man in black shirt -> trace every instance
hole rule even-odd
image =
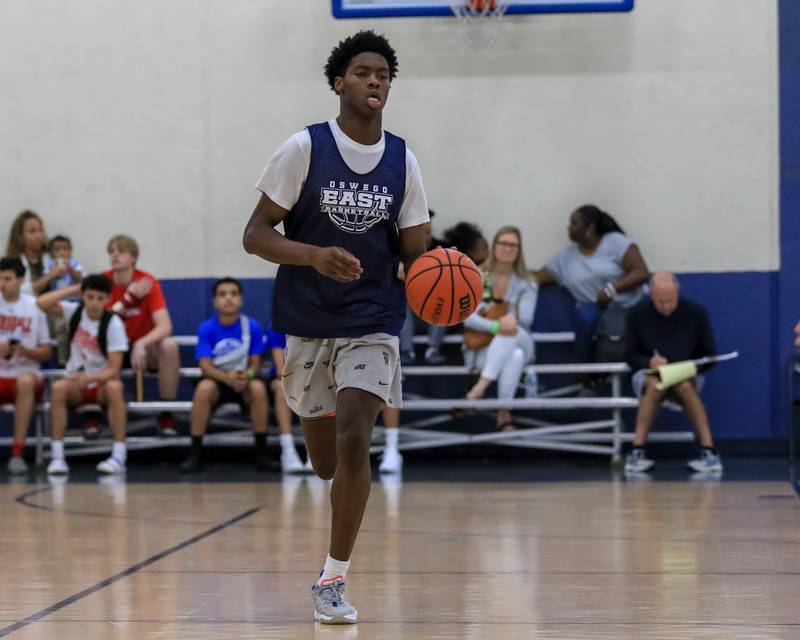
[[[722,472],[722,464],[715,450],[706,411],[698,392],[698,379],[694,378],[680,383],[663,392],[655,388],[659,376],[645,372],[668,363],[700,358],[716,354],[712,331],[706,310],[699,304],[679,296],[679,284],[672,273],[655,273],[651,280],[651,296],[630,311],[627,320],[626,344],[627,360],[633,371],[633,388],[640,399],[632,451],[626,460],[625,472],[646,472],[655,463],[646,457],[644,449],[646,439],[661,403],[668,398],[679,402],[696,431],[702,449],[700,457],[689,462],[689,467],[698,472]]]

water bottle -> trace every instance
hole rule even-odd
[[[535,371],[529,370],[524,372],[523,377],[524,394],[525,398],[535,398],[538,394],[538,377]]]

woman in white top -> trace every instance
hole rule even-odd
[[[512,226],[504,226],[496,232],[484,271],[484,299],[475,312],[464,323],[464,328],[494,335],[488,346],[476,351],[465,351],[465,364],[474,369],[480,369],[480,378],[468,393],[466,398],[477,399],[483,396],[492,382],[497,381],[499,399],[512,399],[518,387],[523,367],[534,359],[534,345],[530,331],[537,301],[537,287],[531,280],[525,263],[519,230]],[[498,320],[492,320],[481,315],[490,305],[492,301],[508,303],[508,312]],[[497,414],[497,429],[512,428],[510,410],[502,409]]]
[[[568,237],[573,243],[555,255],[540,269],[532,273],[540,286],[556,283],[567,289],[575,299],[577,308],[575,333],[576,357],[577,362],[591,362],[593,354],[593,339],[601,313],[613,302],[627,309],[636,304],[641,299],[643,283],[648,280],[648,268],[636,244],[625,234],[614,218],[594,205],[589,204],[580,207],[571,214],[568,230]]]

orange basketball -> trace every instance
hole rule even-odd
[[[446,326],[461,323],[474,312],[482,298],[483,292],[483,281],[481,271],[469,257],[457,250],[438,247],[420,256],[412,265],[406,275],[405,287],[408,301],[412,309],[421,319],[430,324]]]

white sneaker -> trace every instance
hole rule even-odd
[[[8,472],[13,475],[20,475],[28,473],[28,465],[24,459],[20,456],[12,456],[8,461],[7,468]]]
[[[126,471],[125,463],[113,455],[98,464],[96,468],[98,472],[111,475],[115,475],[124,474]]]
[[[397,449],[393,448],[384,450],[379,468],[379,472],[384,473],[400,473],[403,465],[403,458]]]
[[[303,471],[304,473],[309,474],[316,475],[314,470],[313,467],[312,462],[309,455],[306,461],[303,465]]]
[[[300,474],[304,472],[304,465],[293,445],[284,449],[281,454],[281,471],[285,474]]]
[[[47,470],[48,475],[65,475],[69,473],[69,468],[64,458],[53,458],[48,465]]]
[[[646,457],[643,449],[637,447],[627,456],[624,469],[626,474],[637,473],[641,473],[649,470],[655,465],[654,461]]]
[[[717,453],[713,452],[708,449],[702,449],[700,457],[687,463],[692,470],[699,473],[722,473],[723,468],[720,457]]]

